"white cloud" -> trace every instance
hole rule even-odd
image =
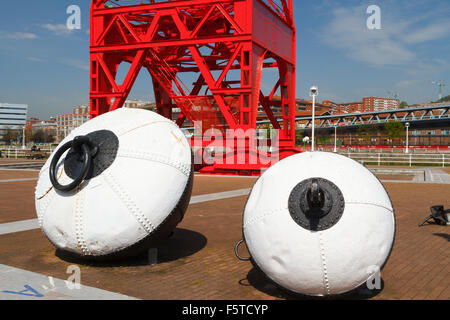
[[[76,59],[67,59],[63,61],[62,62],[62,63],[68,66],[74,67],[85,71],[89,71],[90,70],[89,66],[89,62],[87,61]]]
[[[366,6],[363,6],[333,9],[333,16],[330,23],[324,28],[321,36],[324,42],[333,47],[343,50],[350,58],[363,62],[378,66],[389,65],[402,65],[414,63],[423,68],[427,68],[427,63],[422,62],[418,53],[418,44],[436,40],[450,37],[450,21],[435,20],[428,24],[421,19],[412,17],[407,19],[403,19],[393,11],[385,14],[381,10],[382,30],[369,30],[366,25],[366,20],[369,16],[366,13]],[[432,67],[438,65],[437,61],[429,61]]]
[[[49,24],[44,24],[40,26],[47,30],[52,32],[53,33],[58,36],[67,36],[73,34],[74,30],[67,28],[68,27],[64,24],[53,24],[47,23]]]
[[[27,60],[35,62],[43,62],[47,60],[35,57],[27,57]]]
[[[414,63],[413,67],[408,69],[407,73],[413,76],[430,77],[434,76],[437,73],[450,71],[450,62],[445,60],[437,59],[426,59],[422,60],[419,60]]]
[[[400,81],[395,84],[396,87],[400,87],[400,88],[404,87],[408,87],[416,84],[417,82],[417,80],[402,80],[404,81]]]
[[[408,34],[404,37],[404,41],[411,44],[414,44],[426,42],[450,36],[450,23],[440,22],[432,24]]]
[[[367,14],[364,6],[350,8],[338,8],[333,11],[334,17],[324,30],[322,37],[325,42],[334,47],[345,51],[349,57],[359,61],[375,65],[396,65],[412,62],[415,58],[415,54],[400,42],[398,38],[408,26],[407,23],[390,22],[383,19],[382,30],[369,30],[366,25]]]
[[[37,39],[38,37],[38,36],[32,33],[26,32],[14,32],[10,33],[4,32],[0,32],[0,39],[5,39],[24,40],[30,40]]]

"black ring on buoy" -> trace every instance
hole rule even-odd
[[[242,238],[240,241],[239,240],[235,246],[235,254],[238,259],[242,261],[250,261],[251,259],[251,257],[245,258],[240,256],[238,251],[239,247],[243,242],[244,244],[244,240]]]
[[[67,192],[71,191],[77,187],[86,177],[92,164],[92,160],[93,154],[97,153],[97,149],[90,141],[89,137],[83,136],[76,136],[72,141],[68,142],[58,149],[54,156],[50,165],[50,180],[52,184],[56,189],[60,191]],[[82,154],[82,161],[83,163],[80,175],[75,178],[73,182],[67,185],[62,185],[57,181],[56,174],[56,167],[61,156],[70,148],[79,153]]]

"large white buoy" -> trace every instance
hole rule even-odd
[[[394,242],[395,226],[394,212],[389,196],[380,182],[372,173],[359,163],[346,157],[331,153],[317,152],[307,152],[286,158],[268,169],[259,179],[253,188],[246,205],[243,218],[243,236],[253,261],[270,279],[280,286],[293,292],[314,296],[322,296],[342,294],[359,287],[381,270],[389,256]]]
[[[35,202],[39,225],[52,244],[57,248],[82,258],[103,260],[126,257],[140,253],[142,250],[157,246],[160,241],[169,236],[178,223],[182,220],[190,199],[193,181],[192,155],[189,143],[180,129],[171,121],[153,112],[145,110],[123,108],[97,117],[82,125],[65,138],[41,169],[35,193]]]

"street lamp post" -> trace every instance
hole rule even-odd
[[[318,94],[318,87],[316,86],[312,86],[310,89],[310,95],[313,99],[312,106],[312,138],[311,151],[314,152],[315,150],[315,101],[316,97]]]
[[[24,150],[26,149],[25,140],[25,136],[26,126],[23,126],[22,130],[23,128],[22,143],[22,149]]]
[[[409,130],[410,124],[408,121],[405,125],[406,129],[406,148],[405,153],[409,153]]]
[[[337,153],[337,125],[335,125],[334,129],[335,128],[334,146],[334,153]]]

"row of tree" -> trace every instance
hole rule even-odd
[[[450,102],[450,95],[449,95],[447,96],[446,96],[436,102],[439,103]]]
[[[404,137],[406,133],[406,129],[402,122],[397,122],[391,121],[386,123],[381,127],[375,124],[362,126],[357,130],[357,136],[360,138],[366,139],[369,141],[374,138],[379,137],[383,137],[391,140],[400,138]],[[296,131],[296,144],[298,145],[303,144],[303,139],[304,137],[301,131]],[[274,129],[271,124],[266,124],[262,129],[267,129],[267,134],[266,139],[271,137],[270,131]],[[321,138],[319,135],[317,138]]]
[[[31,142],[38,143],[49,143],[54,142],[54,136],[46,131],[40,129],[33,133],[31,128],[25,130],[25,143]],[[7,129],[2,138],[3,143],[10,144],[16,142],[21,143],[23,138],[22,136],[23,134],[21,130]]]
[[[386,138],[392,140],[401,138],[405,137],[406,133],[406,129],[403,123],[391,121],[386,123],[382,126],[374,125],[367,125],[359,127],[357,131],[357,137],[367,141],[367,143],[370,143],[372,139],[379,137],[380,138]],[[303,137],[302,133],[298,131],[296,134],[296,144],[300,145],[304,142],[302,141]],[[320,144],[320,136],[319,134],[317,142]],[[325,136],[321,138],[326,138]]]
[[[448,95],[442,98],[437,101],[434,102],[436,103],[441,103],[450,102],[450,95]],[[399,108],[401,109],[406,108],[408,107],[408,103],[406,101],[402,101],[400,104]]]

